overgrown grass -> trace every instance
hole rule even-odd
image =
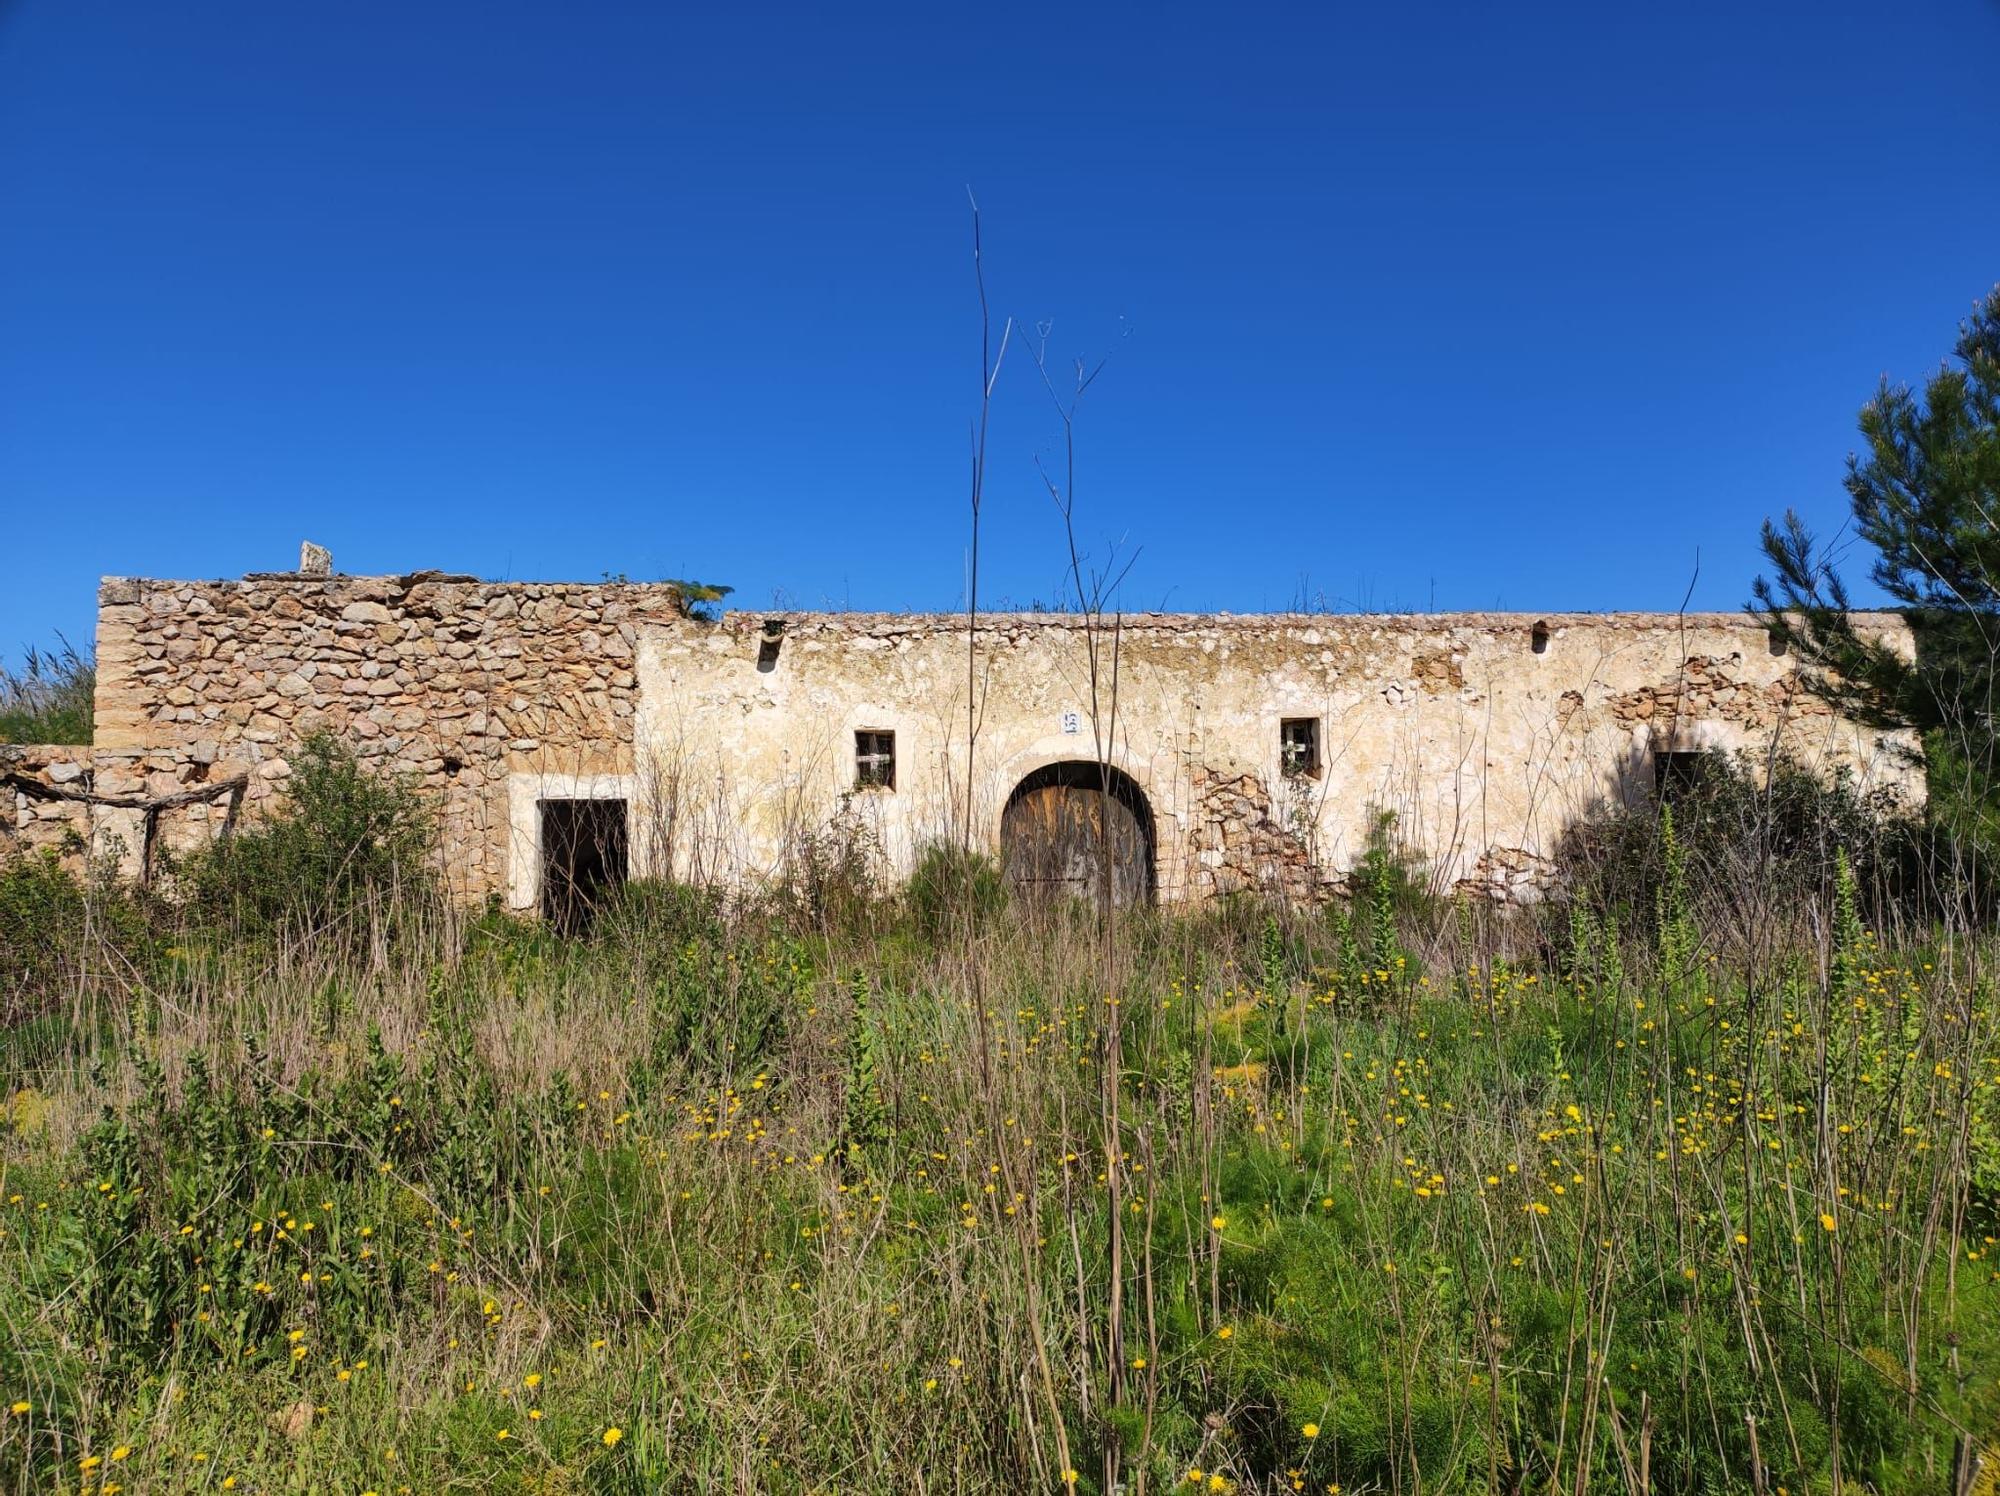
[[[1836,1472],[1879,1491],[1941,1490],[1956,1439],[2000,1433],[2000,1019],[1979,941],[1885,950],[1863,927],[1853,878],[1841,875],[1823,905],[1825,940],[1739,961],[1704,945],[1671,837],[1651,915],[1616,928],[1580,907],[1559,957],[1467,913],[1433,910],[1419,929],[1386,861],[1351,908],[1132,916],[1106,935],[1089,913],[1010,910],[991,879],[941,856],[911,896],[827,919],[824,899],[739,906],[698,890],[636,885],[580,940],[492,915],[459,926],[425,901],[394,921],[365,905],[376,938],[318,942],[151,911],[156,940],[92,965],[6,1042],[8,1126],[0,1156],[0,1489],[175,1491],[1107,1490],[1350,1491],[1620,1489],[1713,1490],[1828,1489]],[[96,886],[73,891],[87,911],[124,897]]]
[[[29,646],[18,669],[0,663],[0,743],[88,745],[92,740],[95,679],[94,663],[61,638],[52,651]]]

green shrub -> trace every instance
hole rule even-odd
[[[0,861],[0,1027],[13,1027],[41,1013],[56,1000],[101,980],[116,980],[141,960],[152,942],[152,921],[137,895],[107,873],[81,880],[62,866],[55,851],[44,851]]]
[[[994,859],[941,842],[933,842],[922,849],[904,890],[904,901],[920,932],[929,940],[957,930],[986,928],[1008,906],[1008,891],[1003,872]]]
[[[834,817],[818,827],[797,826],[788,837],[782,876],[764,892],[769,914],[794,926],[824,932],[865,927],[878,902],[881,850],[874,833],[847,797]]]
[[[306,737],[291,757],[292,772],[284,805],[271,817],[201,851],[176,871],[189,912],[199,920],[250,932],[287,928],[318,930],[338,923],[366,907],[387,914],[426,903],[437,890],[431,859],[434,825],[430,811],[413,785],[366,769],[348,746],[323,731]]]
[[[653,879],[632,879],[608,894],[591,927],[592,942],[624,950],[646,949],[675,950],[691,940],[718,942],[724,938],[725,902],[720,890]]]
[[[1403,954],[1398,932],[1404,926],[1436,915],[1425,866],[1419,854],[1401,837],[1394,812],[1377,809],[1373,814],[1363,858],[1351,873],[1351,903],[1368,959],[1378,967],[1389,967]]]
[[[1847,857],[1862,893],[1865,917],[1875,926],[1899,913],[1918,914],[1926,903],[1921,831],[1885,792],[1863,792],[1844,771],[1829,780],[1807,767],[1782,759],[1770,765],[1717,756],[1670,795],[1672,836],[1667,835],[1660,797],[1603,806],[1568,827],[1556,853],[1564,885],[1587,909],[1622,916],[1629,928],[1641,929],[1654,919],[1673,874],[1683,886],[1690,911],[1716,937],[1750,915],[1788,914],[1824,905],[1833,895],[1840,857]]]

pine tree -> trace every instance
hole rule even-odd
[[[1974,826],[1993,820],[2000,803],[2000,754],[1996,754],[1996,667],[2000,667],[2000,286],[1995,286],[1961,327],[1953,358],[1927,380],[1921,393],[1884,381],[1859,416],[1865,451],[1849,456],[1846,480],[1856,537],[1876,552],[1869,576],[1907,618],[1917,646],[1914,661],[1855,622],[1851,598],[1827,549],[1819,545],[1795,513],[1763,527],[1762,546],[1774,574],[1755,583],[1753,607],[1778,639],[1798,652],[1812,687],[1855,718],[1875,725],[1913,727],[1924,735],[1933,806],[1946,817],[1969,812]]]

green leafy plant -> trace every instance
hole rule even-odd
[[[903,890],[903,899],[917,927],[927,939],[937,940],[952,932],[989,930],[1008,906],[1009,898],[1004,872],[993,858],[943,842],[931,842],[921,850]]]
[[[93,991],[101,984],[118,988],[145,966],[156,943],[155,911],[137,891],[119,883],[108,868],[95,868],[80,876],[66,869],[53,850],[0,859],[0,1033],[80,991]]]
[[[671,589],[676,610],[684,617],[710,622],[718,621],[721,615],[720,603],[735,590],[731,586],[684,579],[667,579],[664,584]]]
[[[268,817],[196,853],[175,870],[188,908],[202,920],[249,931],[331,928],[368,909],[409,912],[435,893],[433,816],[414,785],[367,769],[348,746],[325,731],[308,735],[292,753],[284,803]]]

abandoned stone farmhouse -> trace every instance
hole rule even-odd
[[[1093,891],[1107,866],[1119,900],[1190,901],[1250,888],[1306,898],[1339,886],[1384,814],[1441,887],[1523,899],[1543,889],[1563,829],[1593,804],[1648,795],[1714,756],[1780,754],[1915,798],[1922,789],[1912,741],[1844,720],[1802,686],[1796,663],[1746,614],[1126,615],[1094,631],[1071,614],[981,615],[970,638],[963,615],[732,612],[714,621],[689,617],[672,584],[487,582],[435,572],[355,577],[313,571],[200,582],[107,578],[99,590],[95,743],[4,749],[0,852],[23,845],[116,859],[133,876],[256,815],[284,792],[289,754],[312,729],[338,734],[370,762],[419,782],[439,814],[442,872],[456,897],[544,912],[628,876],[744,881],[779,874],[803,846],[831,838],[896,877],[933,841],[969,834],[1023,890]],[[1893,637],[1904,625],[1883,614],[1867,626]]]

